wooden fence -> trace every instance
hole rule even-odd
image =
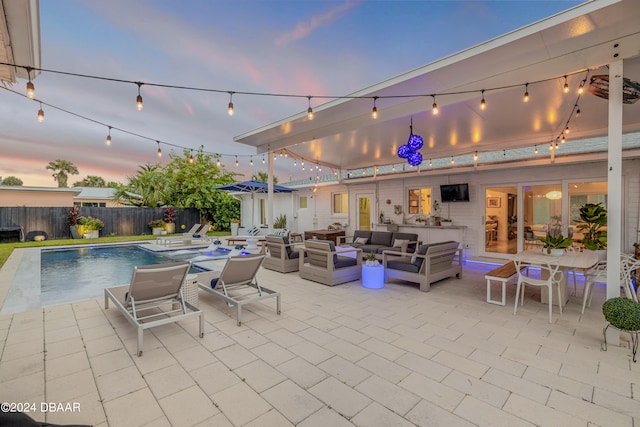
[[[70,238],[70,230],[67,221],[70,211],[70,207],[0,207],[0,230],[5,227],[19,226],[23,229],[25,240],[33,240],[34,235],[45,235],[47,239]],[[100,232],[100,236],[106,236],[112,233],[123,236],[131,235],[152,234],[148,224],[152,219],[162,219],[166,210],[162,208],[126,207],[120,208],[91,207],[80,207],[78,215],[96,217],[102,219],[106,225]],[[199,212],[195,209],[176,209],[176,232],[180,232],[181,225],[185,225],[188,230],[193,224],[201,223]],[[4,236],[0,235],[0,242],[15,241],[13,237],[6,234]]]

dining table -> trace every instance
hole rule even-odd
[[[515,255],[516,258],[534,264],[545,264],[558,265],[563,272],[563,278],[560,282],[561,300],[563,306],[568,302],[568,294],[566,289],[568,272],[585,271],[597,264],[599,260],[597,253],[593,251],[565,251],[561,256],[554,256],[547,254],[545,249],[531,249],[520,252]],[[547,304],[549,300],[548,288],[541,288],[541,302]]]

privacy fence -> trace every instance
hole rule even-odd
[[[70,207],[0,207],[0,242],[18,241],[21,229],[25,240],[32,240],[35,235],[45,235],[47,239],[70,238],[70,230],[67,221],[70,211]],[[121,208],[89,207],[81,207],[78,215],[96,217],[102,219],[106,225],[100,232],[100,236],[106,236],[112,233],[122,236],[131,235],[152,234],[148,224],[152,219],[163,219],[166,210],[162,208],[125,207]],[[188,229],[194,224],[201,223],[199,212],[195,209],[176,209],[176,232],[180,232],[182,224]]]

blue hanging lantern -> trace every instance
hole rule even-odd
[[[412,152],[413,152],[409,147],[409,146],[405,144],[400,146],[397,151],[397,154],[400,158],[407,159]]]
[[[423,160],[422,154],[419,152],[414,152],[409,155],[408,160],[409,165],[413,166],[417,166],[421,164]]]
[[[422,137],[418,135],[411,134],[408,140],[407,144],[411,150],[416,151],[417,151],[423,147],[424,143]]]

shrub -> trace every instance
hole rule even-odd
[[[164,220],[160,219],[155,219],[151,221],[148,224],[150,228],[162,228],[164,229],[166,225],[166,223]]]
[[[171,207],[167,207],[164,216],[164,222],[169,223],[175,223],[176,217],[176,212],[175,208]]]
[[[605,319],[613,326],[621,330],[628,331],[640,331],[640,304],[628,298],[620,297],[616,297],[608,300],[604,303],[602,309]]]
[[[101,219],[89,216],[88,217],[80,216],[77,221],[78,231],[79,234],[85,234],[91,231],[98,231],[103,229],[105,223]]]

